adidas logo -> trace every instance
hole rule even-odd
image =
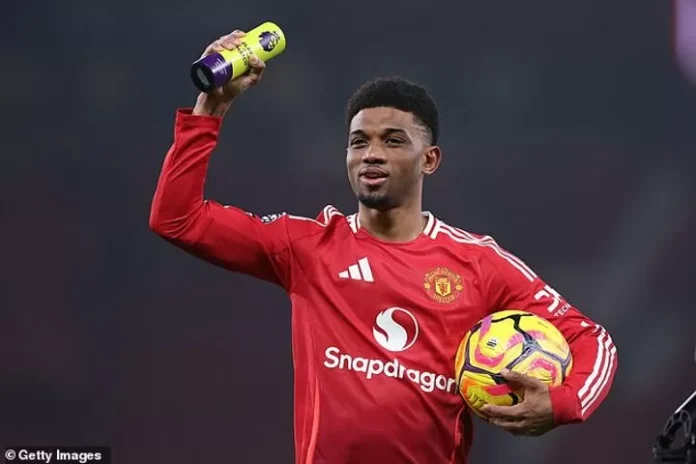
[[[365,257],[358,260],[357,264],[353,264],[349,266],[347,270],[340,272],[338,276],[342,279],[349,279],[362,281],[369,282],[374,282],[372,271],[370,267],[368,259]]]

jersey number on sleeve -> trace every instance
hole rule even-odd
[[[562,297],[558,292],[548,285],[546,285],[543,289],[539,291],[533,296],[536,301],[541,301],[545,297],[551,298],[552,300],[547,309],[548,313],[553,313],[558,307],[561,301]]]

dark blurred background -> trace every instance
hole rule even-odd
[[[263,83],[239,100],[225,122],[221,143],[210,165],[208,196],[261,214],[285,211],[314,217],[326,203],[349,213],[356,207],[344,173],[344,102],[359,84],[378,75],[400,74],[428,87],[442,108],[444,165],[426,187],[426,208],[448,222],[474,232],[489,234],[522,258],[575,305],[609,329],[619,349],[620,367],[610,397],[586,425],[566,427],[539,439],[515,439],[478,421],[472,463],[650,463],[650,446],[669,415],[696,386],[694,355],[696,312],[691,296],[696,244],[696,0],[614,0],[519,2],[376,1],[324,2],[313,0],[209,4],[184,0],[58,1],[4,3],[0,51],[0,104],[2,108],[2,233],[3,257],[0,320],[0,444],[112,445],[116,462],[129,464],[190,462],[289,463],[293,460],[290,307],[282,290],[195,260],[157,238],[148,228],[149,207],[163,157],[172,140],[175,109],[193,104],[196,94],[187,69],[210,41],[236,28],[248,30],[267,19],[279,23],[288,37],[286,53],[271,61]]]

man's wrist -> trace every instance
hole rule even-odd
[[[203,116],[224,117],[231,105],[231,101],[221,101],[202,93],[197,99],[195,107],[193,108],[192,115]]]
[[[552,407],[553,418],[556,425],[563,425],[582,421],[582,417],[580,405],[578,398],[574,390],[570,387],[566,385],[559,386],[550,388],[550,396]]]

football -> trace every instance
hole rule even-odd
[[[468,405],[477,415],[482,416],[479,409],[486,404],[509,406],[514,405],[523,400],[524,390],[514,391],[500,374],[503,368],[533,377],[553,386],[560,385],[572,369],[572,356],[568,343],[558,329],[547,320],[539,316],[527,312],[515,310],[505,310],[491,314],[475,324],[463,338],[457,350],[455,361],[455,371],[458,391]]]

